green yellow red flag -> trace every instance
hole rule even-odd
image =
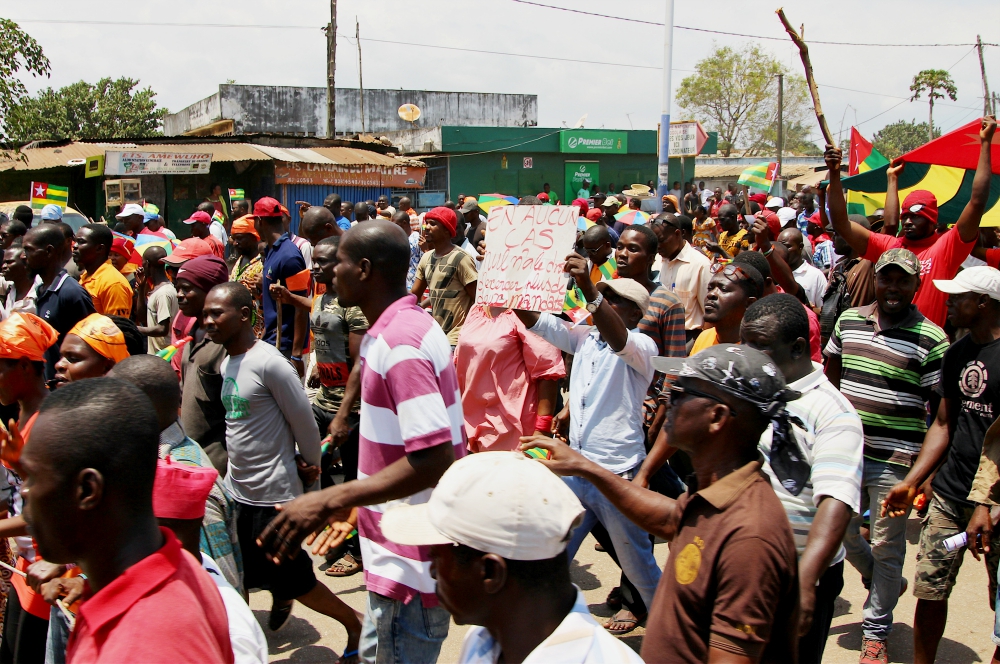
[[[777,172],[777,162],[771,162],[769,163],[763,163],[752,166],[744,170],[738,180],[738,184],[769,191]]]
[[[31,206],[34,209],[40,209],[49,204],[55,204],[64,209],[66,208],[68,199],[68,187],[62,187],[43,183],[31,182],[31,196],[30,194]]]

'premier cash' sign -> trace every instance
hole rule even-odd
[[[588,153],[621,154],[627,153],[627,133],[623,131],[576,130],[566,130],[560,132],[560,153]]]

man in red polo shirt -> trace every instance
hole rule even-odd
[[[840,176],[841,150],[829,146],[824,156],[831,176],[828,196],[831,220],[835,231],[864,259],[876,262],[881,254],[890,249],[902,247],[916,254],[921,264],[921,282],[913,302],[924,316],[937,325],[943,327],[947,316],[946,304],[947,296],[932,285],[934,279],[950,280],[956,275],[961,265],[969,255],[979,236],[979,226],[990,194],[991,166],[991,144],[997,124],[995,118],[987,116],[982,119],[980,135],[980,155],[972,186],[971,196],[953,228],[941,234],[937,234],[938,210],[936,197],[930,191],[913,190],[903,202],[901,215],[898,211],[898,179],[904,164],[893,165],[887,170],[888,186],[886,197],[886,226],[890,226],[898,214],[904,235],[897,237],[875,233],[848,219]]]
[[[136,386],[111,378],[98,378],[69,384],[52,394],[42,404],[30,438],[22,451],[21,462],[28,478],[21,493],[26,498],[25,516],[44,559],[59,563],[77,562],[87,578],[87,588],[67,650],[67,662],[234,662],[225,605],[213,581],[168,529],[158,528],[152,505],[152,490],[156,471],[159,429],[152,403]],[[133,404],[128,415],[121,417],[122,403]]]

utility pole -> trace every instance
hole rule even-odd
[[[670,116],[672,91],[671,86],[672,62],[672,38],[674,11],[674,0],[665,0],[665,19],[662,104],[659,138],[658,159],[658,185],[657,192],[659,201],[668,193],[670,185],[669,179]]]
[[[335,68],[337,17],[337,0],[331,0],[331,18],[327,28],[327,44],[328,66],[327,78],[328,110],[327,138],[335,138],[336,117],[335,98]]]
[[[991,97],[988,86],[983,55],[983,45],[980,36],[977,34],[977,46],[984,92],[984,115],[990,115]]]
[[[782,175],[783,130],[783,74],[777,74],[778,82],[777,113],[777,137],[776,142],[777,160],[777,172],[779,179]]]
[[[362,134],[365,132],[364,92],[362,73],[362,56],[360,40],[360,33],[359,24],[356,16],[356,37],[358,52],[359,82],[359,91],[360,107]]]

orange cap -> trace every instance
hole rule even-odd
[[[251,234],[259,240],[261,239],[255,227],[254,222],[255,218],[251,215],[245,215],[233,221],[230,233],[230,235],[239,234]]]
[[[120,362],[129,356],[124,336],[121,331],[109,317],[100,314],[94,313],[81,320],[70,330],[69,334],[73,334],[81,338],[92,348],[101,355],[116,362]]]
[[[58,340],[58,332],[48,323],[34,314],[21,312],[14,312],[0,324],[0,358],[7,359],[15,359],[26,358],[32,361],[43,361],[45,351]]]

